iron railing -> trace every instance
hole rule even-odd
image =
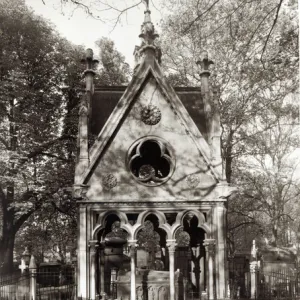
[[[25,300],[30,300],[29,293],[29,274],[21,274],[21,272],[14,272],[16,273],[8,274],[4,275],[0,277],[0,300],[12,300],[10,299],[16,300],[20,299]]]
[[[292,273],[285,270],[277,271],[266,272],[258,276],[257,295],[257,300],[262,300],[269,299],[267,300],[277,299],[275,300],[284,299],[289,300],[300,299],[299,289],[300,283],[299,277]]]
[[[59,266],[59,268],[48,268],[42,267],[35,269],[31,269],[23,274],[19,272],[8,275],[0,276],[0,300],[31,300],[30,295],[35,292],[35,299],[40,300],[73,300],[77,299],[76,291],[77,291],[75,267],[69,265],[67,266]],[[37,288],[32,288],[33,284]]]

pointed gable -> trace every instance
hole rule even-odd
[[[187,199],[202,198],[208,195],[220,180],[220,175],[209,160],[210,154],[210,148],[199,129],[205,122],[199,118],[200,127],[196,125],[174,90],[168,84],[163,77],[157,62],[151,67],[144,61],[140,66],[130,84],[117,102],[120,92],[120,88],[114,88],[115,95],[109,97],[118,104],[111,105],[110,109],[114,106],[113,110],[101,130],[94,144],[90,150],[90,164],[82,178],[82,183],[90,186],[87,196],[97,201],[109,198],[123,200],[146,198],[155,200],[164,199]],[[128,157],[134,144],[138,145],[140,140],[149,136],[163,144],[172,155],[170,155],[174,169],[166,182],[149,187],[135,177],[128,164]],[[149,124],[142,119],[142,110],[150,105],[156,108],[160,115],[158,123]],[[102,106],[92,105],[94,119],[100,111]],[[190,105],[189,110],[196,109]],[[184,100],[189,101],[186,94]]]
[[[95,91],[92,97],[91,108],[90,130],[92,135],[97,136],[100,132],[122,96],[128,86],[100,86],[95,88]],[[204,110],[204,105],[200,87],[175,87],[174,89],[177,95],[188,112],[194,122],[207,142],[207,130],[206,119],[207,117]]]
[[[91,107],[90,128],[95,140],[88,152],[89,166],[81,169],[77,183],[88,187],[87,197],[93,201],[110,200],[121,201],[138,200],[142,198],[147,201],[164,199],[164,201],[183,200],[200,200],[217,197],[214,193],[215,188],[222,180],[222,166],[220,156],[217,152],[212,151],[212,144],[219,146],[219,136],[211,131],[212,125],[210,121],[210,105],[207,100],[207,84],[204,85],[204,93],[198,88],[178,88],[174,90],[166,80],[159,63],[160,59],[160,52],[154,44],[156,34],[150,19],[150,11],[146,10],[141,37],[143,41],[140,47],[135,48],[136,67],[131,81],[127,87],[95,88],[91,94],[90,103]],[[208,70],[201,74],[207,83]],[[206,56],[202,64],[207,65]]]

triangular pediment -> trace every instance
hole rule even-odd
[[[81,183],[90,185],[90,181],[94,174],[100,172],[101,166],[101,161],[107,159],[112,161],[104,167],[103,173],[112,173],[117,171],[109,172],[109,166],[118,159],[123,162],[118,167],[120,169],[125,162],[125,153],[132,144],[141,137],[150,136],[155,136],[163,138],[176,148],[185,148],[179,156],[182,161],[186,153],[186,161],[191,160],[190,164],[198,160],[198,168],[185,168],[190,175],[201,173],[206,173],[209,178],[209,185],[215,185],[221,180],[221,175],[218,169],[213,166],[210,160],[210,148],[203,136],[188,113],[186,109],[171,86],[166,81],[158,63],[155,60],[153,66],[144,62],[140,65],[123,95],[106,123],[102,129],[90,151],[90,163],[88,169],[82,174]],[[154,125],[145,124],[141,119],[141,113],[142,108],[150,104],[155,107],[160,111],[161,119],[159,123]],[[118,148],[122,154],[123,157],[118,157]],[[115,140],[124,141],[124,143],[120,143],[114,142]],[[119,144],[116,149],[116,144]]]

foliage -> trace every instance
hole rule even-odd
[[[189,1],[186,6],[176,6],[175,10],[171,3],[165,3],[165,11],[167,15],[162,22],[161,42],[164,68],[170,75],[170,81],[177,84],[200,85],[200,75],[195,63],[205,48],[216,63],[212,69],[211,82],[220,89],[219,103],[221,110],[222,140],[222,153],[225,163],[225,169],[228,182],[237,185],[241,191],[229,201],[229,239],[232,252],[245,245],[244,234],[249,238],[248,232],[253,231],[253,238],[258,234],[265,237],[271,237],[272,242],[277,243],[283,237],[275,236],[272,225],[280,213],[273,204],[279,201],[287,211],[287,204],[281,194],[281,183],[287,175],[291,184],[285,185],[284,193],[290,194],[294,201],[298,196],[294,177],[290,177],[290,170],[281,166],[289,164],[287,155],[295,149],[296,136],[284,133],[281,124],[289,124],[288,128],[294,129],[299,119],[298,112],[299,104],[288,100],[298,90],[298,26],[295,0],[284,3],[272,0],[252,1]],[[263,195],[257,195],[259,189],[265,189],[267,184],[274,194],[264,191]],[[267,215],[260,203],[264,201],[264,207],[271,203],[272,208]],[[279,152],[283,155],[280,162],[269,158],[276,156]],[[266,139],[274,136],[274,140],[267,148],[265,144]],[[260,183],[259,188],[253,182]],[[272,174],[265,168],[273,170]],[[274,176],[280,181],[272,180]]]
[[[125,61],[125,57],[116,49],[113,41],[107,38],[103,37],[96,42],[96,44],[99,48],[99,57],[100,57],[98,74],[95,80],[95,84],[99,83],[99,85],[122,85],[127,84],[131,75],[130,67]]]
[[[79,98],[82,88],[81,84],[83,67],[79,62],[85,56],[82,47],[72,45],[57,34],[52,25],[29,10],[22,0],[6,1],[0,2],[0,32],[1,36],[0,55],[0,151],[0,266],[7,271],[12,267],[14,244],[17,256],[24,251],[24,246],[28,246],[41,262],[45,255],[53,255],[64,262],[67,249],[74,251],[76,236],[76,203],[71,200],[70,190],[73,180],[75,164]],[[100,39],[98,43],[100,54],[100,67],[97,79],[101,85],[126,84],[130,73],[124,58],[115,48],[113,42],[107,39]],[[60,252],[55,254],[55,249]]]
[[[78,101],[78,88],[80,71],[77,66],[77,61],[82,55],[82,49],[71,45],[66,41],[60,38],[50,25],[44,20],[36,16],[24,5],[23,1],[15,0],[13,1],[1,1],[0,6],[0,29],[1,35],[0,56],[1,69],[0,102],[1,107],[0,124],[0,147],[1,155],[0,164],[1,168],[0,181],[1,210],[0,245],[0,265],[10,269],[12,262],[12,253],[15,235],[27,219],[37,210],[46,209],[50,202],[54,204],[53,194],[63,187],[71,186],[73,179],[74,159],[75,132],[71,120],[71,114]]]

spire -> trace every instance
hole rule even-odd
[[[148,0],[144,0],[143,3],[145,4],[146,8],[145,12],[144,13],[144,21],[142,25],[141,26],[141,34],[138,36],[142,39],[142,43],[146,45],[152,45],[154,44],[154,40],[158,37],[158,35],[155,31],[154,25],[153,24],[151,20],[151,12],[149,8],[149,2]]]
[[[142,25],[141,26],[141,32],[139,36],[141,39],[141,44],[140,46],[136,46],[134,52],[136,68],[141,62],[142,58],[147,58],[149,62],[153,61],[154,58],[158,60],[159,64],[160,62],[161,56],[161,52],[160,48],[156,46],[154,42],[157,37],[159,36],[156,32],[153,24],[151,20],[151,12],[149,8],[149,0],[145,0],[141,1],[145,4],[146,9],[144,12],[144,21]]]

